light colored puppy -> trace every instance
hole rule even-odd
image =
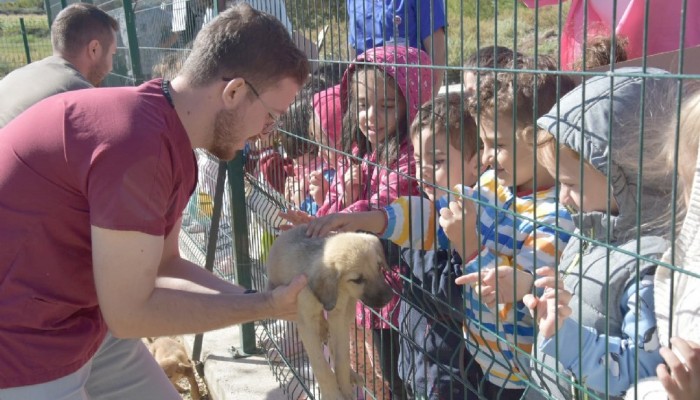
[[[194,369],[183,344],[177,340],[167,337],[160,337],[155,339],[149,338],[149,350],[163,370],[178,392],[182,393],[187,391],[177,383],[184,377],[188,379],[190,386],[190,392],[192,400],[200,400],[201,396],[199,391],[199,387],[194,375]]]
[[[377,236],[361,233],[339,233],[323,238],[310,238],[306,236],[306,225],[292,229],[280,235],[271,248],[267,262],[269,289],[288,284],[296,275],[305,274],[308,278],[308,285],[298,296],[298,329],[324,400],[353,399],[355,395],[353,383],[362,384],[350,366],[349,351],[349,329],[355,315],[355,307],[358,299],[370,307],[382,307],[389,302],[393,294],[382,273],[388,268],[383,249]],[[322,347],[324,342],[329,344],[335,374],[324,357]],[[323,315],[324,308],[328,313],[327,321]]]

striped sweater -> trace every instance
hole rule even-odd
[[[527,196],[515,197],[508,188],[498,185],[492,171],[487,171],[481,177],[475,188],[461,187],[464,197],[475,201],[479,213],[478,226],[482,247],[479,255],[466,263],[463,270],[466,274],[506,264],[532,273],[538,267],[555,266],[570,237],[567,233],[555,231],[552,227],[557,226],[566,232],[574,232],[575,226],[568,211],[557,203],[556,188],[541,190]],[[521,302],[514,304],[499,304],[497,310],[492,310],[481,303],[478,295],[471,286],[465,286],[464,292],[466,321],[464,329],[467,346],[481,366],[489,380],[497,386],[507,388],[522,388],[529,369],[529,356],[534,337],[533,322],[527,309]],[[442,198],[435,204],[422,197],[412,196],[400,198],[384,208],[387,218],[387,227],[382,237],[390,240],[403,247],[426,249],[449,247],[449,241],[437,222],[438,209],[447,206],[447,198]],[[523,352],[515,352],[511,344],[515,344]]]

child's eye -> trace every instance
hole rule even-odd
[[[435,166],[440,166],[444,164],[445,162],[445,160],[435,160],[434,163]]]

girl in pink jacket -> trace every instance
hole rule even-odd
[[[401,196],[418,194],[418,186],[415,177],[415,163],[412,146],[408,134],[408,128],[420,105],[432,97],[432,75],[429,56],[424,52],[414,48],[390,45],[371,49],[360,55],[344,74],[340,90],[343,119],[343,150],[352,156],[345,162],[339,162],[335,180],[318,211],[318,216],[336,212],[348,212],[365,211],[384,207]],[[399,380],[397,368],[399,344],[397,326],[398,321],[399,299],[397,294],[388,305],[380,310],[371,310],[358,303],[357,310],[357,324],[371,330],[364,334],[358,331],[355,347],[359,354],[366,343],[369,351],[376,349],[380,366],[384,380],[390,387],[391,393],[375,393],[378,398],[393,396],[398,398],[403,395],[403,383]],[[389,282],[399,293],[401,286],[397,265],[384,275]],[[398,252],[390,252],[386,254],[389,262],[398,260]],[[368,386],[372,383],[373,377],[365,380]]]

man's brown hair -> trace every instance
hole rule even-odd
[[[470,112],[474,115],[478,112],[489,120],[494,120],[500,116],[516,115],[515,127],[519,130],[535,126],[536,119],[549,111],[555,105],[559,98],[563,96],[576,86],[572,79],[565,74],[551,73],[555,65],[550,58],[544,58],[536,64],[532,58],[528,57],[515,58],[508,68],[515,70],[542,70],[544,73],[520,72],[482,72],[479,88],[477,95],[472,98],[469,105]],[[537,109],[535,114],[535,105]]]
[[[291,78],[301,85],[307,80],[310,70],[306,56],[292,41],[287,29],[274,17],[256,10],[244,3],[239,3],[224,11],[212,21],[203,27],[195,39],[192,50],[181,71],[181,75],[185,76],[193,86],[204,86],[225,78],[242,78],[251,83],[259,92],[263,92],[272,84],[284,78]]]
[[[449,134],[449,145],[456,149],[461,149],[464,160],[470,160],[477,152],[480,147],[480,140],[475,120],[469,111],[466,103],[467,99],[463,98],[461,94],[453,92],[448,94],[442,94],[423,104],[411,125],[410,132],[412,138],[419,136],[424,128],[431,129],[434,136]]]
[[[114,39],[114,33],[118,31],[119,25],[115,19],[94,5],[85,3],[74,3],[63,9],[56,17],[51,27],[51,39],[54,52],[70,57],[75,56],[93,40],[98,40],[103,48],[108,49]]]

